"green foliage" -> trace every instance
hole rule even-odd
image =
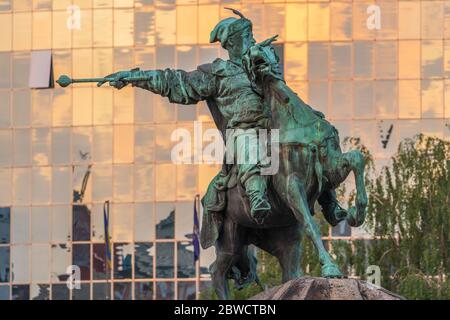
[[[450,241],[449,237],[450,223],[450,142],[436,138],[420,135],[412,139],[403,140],[389,166],[376,173],[371,155],[365,147],[359,144],[358,139],[347,139],[343,142],[357,148],[365,155],[368,171],[366,182],[369,200],[368,211],[365,227],[373,237],[369,239],[348,241],[334,240],[324,243],[329,246],[344,274],[365,278],[368,265],[378,265],[381,270],[381,286],[409,299],[450,299],[450,286],[449,275],[450,259],[449,255]],[[258,249],[259,276],[264,286],[271,287],[281,284],[281,273],[277,259]],[[320,276],[320,265],[315,248],[306,236],[302,242],[303,251],[302,268],[310,276]],[[247,299],[262,290],[254,284],[241,291],[233,290],[233,298],[238,299]],[[320,224],[323,234],[327,234],[327,225],[318,210],[315,219]],[[202,293],[202,299],[215,298],[211,291]],[[342,200],[346,191],[344,185],[337,193]],[[348,195],[349,204],[353,202],[355,194],[351,191]]]

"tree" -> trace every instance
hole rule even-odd
[[[338,263],[345,274],[367,279],[366,270],[369,265],[379,266],[381,273],[381,286],[409,299],[450,299],[449,269],[450,265],[449,255],[450,241],[449,237],[450,221],[450,142],[432,137],[419,135],[412,139],[406,139],[399,145],[397,153],[393,156],[391,165],[385,167],[377,174],[374,169],[372,157],[366,148],[360,144],[358,139],[346,139],[343,144],[349,144],[361,150],[365,156],[368,169],[366,180],[369,202],[365,228],[371,236],[369,239],[348,241],[334,240],[326,244],[335,255]],[[259,274],[262,283],[270,287],[280,284],[281,272],[276,259],[263,251],[258,250]],[[311,276],[320,276],[320,266],[316,252],[310,240],[305,237],[302,242],[303,250],[302,268]],[[262,290],[257,285],[252,285],[241,291],[233,290],[233,296],[237,299],[247,299]],[[315,216],[324,231],[328,228],[326,223],[319,212]],[[213,298],[212,290],[202,293],[202,298]],[[342,199],[346,191],[344,186],[338,192]],[[349,204],[353,201],[355,195],[353,191],[348,197]]]

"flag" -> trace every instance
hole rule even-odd
[[[194,199],[194,215],[193,220],[194,218],[193,229],[193,236],[194,256],[194,262],[196,262],[199,258],[200,254],[199,235],[199,224],[197,208],[197,203],[199,203],[199,195],[196,195]]]
[[[106,263],[110,270],[112,265],[111,258],[111,248],[109,230],[109,210],[110,206],[109,205],[109,201],[105,201],[103,210],[104,220],[104,229],[105,245],[105,249]]]

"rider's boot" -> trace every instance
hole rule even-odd
[[[251,215],[257,222],[261,224],[271,209],[271,207],[266,195],[267,185],[267,181],[265,177],[258,175],[253,175],[245,181],[245,189],[247,194],[249,198],[251,209]]]
[[[318,201],[322,208],[324,216],[327,221],[330,225],[335,226],[345,219],[347,216],[347,211],[340,206],[336,198],[336,192],[330,189],[323,192],[318,199]]]

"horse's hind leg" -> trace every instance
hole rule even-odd
[[[216,259],[212,266],[211,271],[213,286],[219,299],[230,299],[229,293],[228,278],[229,271],[232,267],[240,258],[245,242],[245,230],[227,217],[224,221],[221,233],[216,243]]]
[[[318,252],[320,261],[322,265],[322,276],[327,277],[342,277],[340,270],[324,247],[321,237],[320,231],[318,226],[315,222],[310,212],[306,194],[302,181],[294,174],[290,174],[286,179],[287,201],[297,220],[304,225],[307,234],[311,239]]]

